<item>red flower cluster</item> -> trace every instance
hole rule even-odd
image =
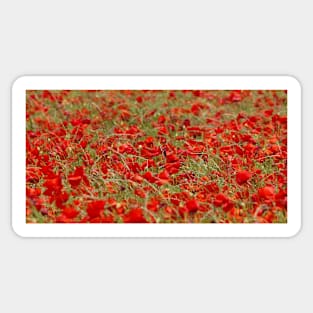
[[[218,91],[195,90],[167,91],[148,90],[138,91],[131,90],[115,91],[88,90],[84,91],[34,91],[27,91],[26,174],[26,220],[30,223],[286,223],[287,219],[287,97],[286,91],[246,90]]]

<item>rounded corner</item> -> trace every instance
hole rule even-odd
[[[286,75],[286,77],[290,83],[291,86],[296,87],[301,93],[302,87],[301,81],[298,79],[299,78],[293,75]]]
[[[16,224],[17,223],[12,222],[11,225],[11,229],[12,231],[15,235],[16,236],[23,239],[24,237],[25,239],[25,236],[21,230]]]
[[[26,75],[21,75],[17,77],[12,81],[11,85],[11,89],[12,91],[16,89],[20,86],[23,85],[24,81],[28,79],[30,77]]]
[[[294,226],[291,230],[287,237],[291,239],[296,237],[301,233],[302,229],[302,223],[300,222],[299,224]]]

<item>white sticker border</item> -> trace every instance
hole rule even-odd
[[[11,155],[12,187],[11,209],[12,227],[15,233],[22,237],[155,237],[160,238],[181,237],[186,238],[209,237],[293,237],[300,231],[301,227],[301,86],[298,80],[291,76],[22,76],[15,80],[12,86],[11,133],[12,137]],[[25,177],[26,171],[26,90],[39,90],[41,89],[54,90],[58,89],[75,90],[120,90],[124,89],[135,90],[155,89],[160,90],[233,90],[288,90],[288,212],[288,222],[284,224],[27,224],[25,216],[26,204],[26,181]]]

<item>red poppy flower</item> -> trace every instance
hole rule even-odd
[[[165,116],[163,115],[161,115],[158,119],[158,123],[160,124],[164,124],[166,120]]]
[[[136,100],[138,103],[142,103],[143,102],[143,98],[140,96],[139,95],[136,99]]]
[[[79,213],[79,211],[78,211],[72,207],[65,207],[62,211],[64,215],[68,218],[72,218],[70,219],[77,217],[77,216]]]
[[[46,195],[51,195],[60,192],[63,187],[62,184],[61,176],[59,175],[51,175],[50,177],[46,179],[43,185],[43,186],[47,188],[45,192],[43,193]]]
[[[55,198],[57,207],[62,208],[63,204],[69,199],[69,194],[65,192],[60,193],[56,194]]]
[[[106,202],[103,200],[96,200],[89,203],[88,204],[87,209],[87,213],[90,218],[94,218],[99,217],[102,212],[103,212],[104,208]]]
[[[258,190],[258,194],[260,198],[264,199],[269,200],[273,199],[275,193],[274,192],[274,187],[272,186],[268,186],[261,188]]]
[[[222,207],[223,211],[226,212],[230,211],[234,206],[233,202],[225,195],[223,194],[218,194],[215,198],[213,204],[218,207]]]
[[[146,172],[143,176],[145,179],[151,183],[153,183],[157,180],[149,170],[148,172]]]
[[[236,182],[240,185],[244,184],[246,182],[251,178],[252,174],[249,172],[245,170],[244,171],[238,172],[236,175]]]
[[[148,203],[147,206],[147,207],[150,211],[154,211],[154,212],[158,211],[158,210],[160,206],[160,201],[156,198],[151,198]]]
[[[132,209],[128,214],[124,216],[124,223],[147,223],[147,221],[143,214],[143,212],[141,208],[135,208],[137,209]]]
[[[83,176],[84,172],[83,167],[77,167],[73,173],[68,176],[68,180],[72,187],[73,188],[78,187],[83,178]]]
[[[135,191],[135,195],[139,196],[141,198],[146,198],[146,194],[143,189],[139,188],[136,188]]]
[[[170,163],[174,163],[179,161],[179,157],[175,154],[167,154],[166,159],[167,162]]]
[[[36,197],[40,196],[41,193],[41,189],[39,188],[27,188],[26,191],[27,196],[30,197]]]
[[[167,170],[163,170],[160,174],[159,172],[158,178],[165,180],[168,180],[170,177],[170,175],[168,171]]]
[[[200,208],[200,207],[199,203],[195,200],[194,199],[192,200],[188,200],[186,203],[186,207],[189,213],[190,211],[190,213],[198,211]]]

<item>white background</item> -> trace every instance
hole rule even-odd
[[[312,312],[313,240],[311,188],[312,166],[312,117],[312,59],[313,51],[310,30],[313,26],[311,1],[215,1],[135,1],[17,1],[11,0],[0,3],[0,132],[1,136],[0,171],[1,194],[0,225],[0,298],[0,312],[242,312]],[[10,87],[15,77],[27,74],[292,74],[303,83],[303,229],[295,238],[287,239],[127,239],[23,239],[16,236],[10,226]]]

